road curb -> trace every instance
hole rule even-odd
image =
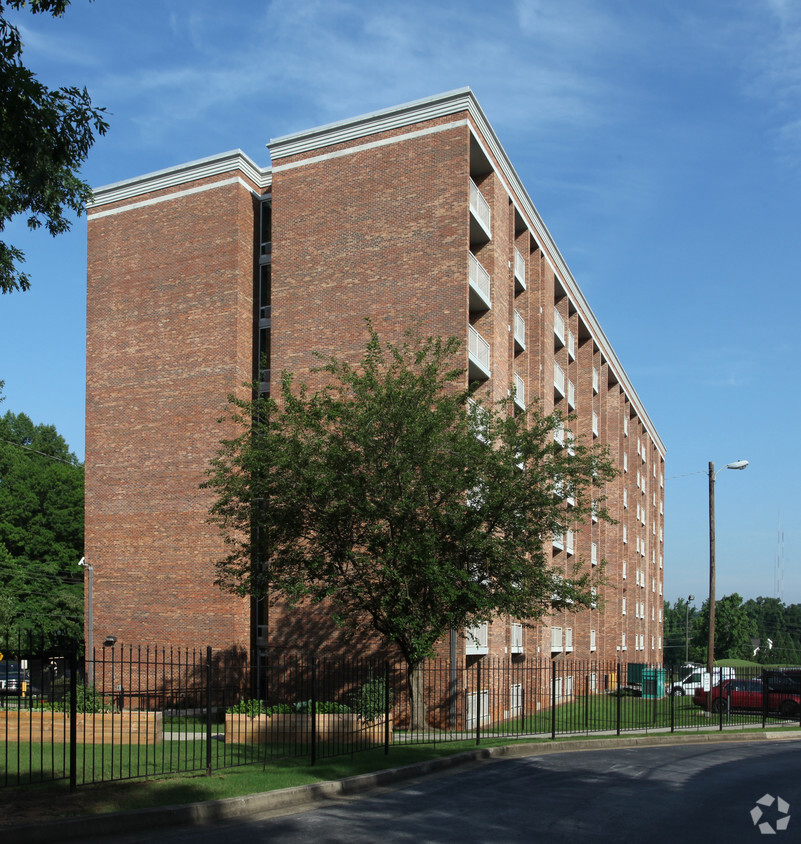
[[[101,836],[110,836],[180,826],[201,826],[223,821],[235,820],[276,811],[312,808],[330,800],[356,795],[416,778],[489,762],[557,753],[690,744],[707,744],[786,740],[801,740],[801,730],[796,733],[758,732],[753,735],[714,733],[627,736],[569,741],[518,743],[494,747],[480,747],[454,755],[337,780],[237,797],[174,806],[143,809],[51,821],[39,824],[0,828],[3,844],[49,844],[53,841],[85,840]]]

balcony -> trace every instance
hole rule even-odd
[[[568,529],[566,533],[566,551],[568,555],[575,555],[575,534],[572,529]]]
[[[568,407],[575,410],[576,395],[575,384],[568,379],[567,384],[567,395]]]
[[[491,358],[490,345],[478,332],[473,326],[469,326],[468,341],[469,364],[468,369],[469,378],[471,382],[485,380],[489,378],[491,374]]]
[[[592,385],[593,393],[598,395],[600,386],[600,377],[599,370],[594,367],[592,373]]]
[[[565,652],[573,652],[573,628],[565,628],[564,644],[564,648]]]
[[[471,242],[482,243],[491,239],[491,210],[489,204],[483,196],[475,183],[471,179],[470,184],[470,211],[471,215],[470,226],[470,238]]]
[[[566,332],[564,319],[555,306],[554,309],[554,324],[555,348],[560,348],[564,346],[566,341]]]
[[[484,622],[465,628],[466,651],[466,655],[482,655],[488,653],[488,622]]]
[[[564,550],[565,545],[564,542],[564,534],[555,532],[553,534],[553,547],[558,550]]]
[[[551,627],[551,652],[554,653],[563,651],[563,646],[562,627]]]
[[[521,654],[524,652],[523,647],[523,627],[521,623],[512,623],[511,630],[510,653],[513,654]]]
[[[514,250],[514,268],[515,290],[516,293],[523,292],[526,288],[526,262],[522,255],[516,247]]]
[[[472,399],[468,399],[468,411],[475,435],[481,442],[489,443],[490,439],[488,427],[490,414],[484,407]]]
[[[491,280],[490,275],[477,259],[473,253],[469,253],[469,306],[471,311],[485,311],[491,309]]]
[[[526,346],[525,340],[526,328],[525,320],[517,310],[514,310],[513,319],[514,322],[513,329],[515,352],[521,352],[525,350]]]
[[[514,399],[514,403],[516,407],[524,411],[526,407],[525,392],[525,384],[521,376],[514,372],[513,381],[515,394]]]
[[[567,340],[568,356],[571,361],[575,360],[576,356],[576,346],[575,337],[572,331],[569,328],[567,331]]]
[[[565,397],[565,385],[566,379],[564,371],[558,363],[554,361],[554,393],[555,400],[557,400]]]
[[[592,433],[594,437],[599,437],[599,421],[597,412],[593,411],[592,416]]]
[[[566,445],[565,444],[565,431],[564,424],[560,421],[554,429],[554,440],[562,446]]]

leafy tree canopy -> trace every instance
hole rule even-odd
[[[13,648],[16,637],[30,634],[43,637],[44,644],[60,635],[82,637],[83,595],[81,570],[77,565],[83,550],[83,467],[53,426],[34,424],[26,415],[7,412],[0,420],[0,638],[6,639],[6,649]]]
[[[28,227],[35,230],[43,225],[54,236],[70,229],[69,212],[81,213],[91,194],[90,186],[78,177],[77,170],[85,159],[94,141],[95,134],[104,135],[108,127],[103,115],[105,110],[93,108],[87,90],[74,87],[49,89],[22,62],[22,43],[19,30],[5,18],[5,8],[21,9],[27,6],[32,13],[48,13],[54,16],[62,16],[70,0],[0,0],[0,172],[0,232],[15,215],[26,214]],[[23,252],[12,245],[0,240],[0,291],[28,290],[30,283],[28,277],[18,266],[24,261]]]
[[[757,629],[753,619],[749,617],[740,594],[733,593],[717,600],[715,610],[715,660],[726,659],[751,659],[753,652],[752,639],[756,637]],[[704,660],[708,647],[709,615],[709,603],[707,599],[703,605],[697,620],[694,643],[698,652],[704,654]]]
[[[210,514],[226,536],[230,553],[218,563],[218,584],[240,594],[328,603],[336,619],[353,628],[369,626],[401,651],[413,673],[447,631],[505,614],[524,620],[537,619],[552,608],[581,609],[594,601],[590,573],[550,567],[551,536],[587,519],[594,505],[600,517],[608,519],[601,491],[615,473],[606,451],[564,437],[565,447],[554,436],[564,423],[558,414],[544,415],[533,405],[524,413],[514,413],[512,400],[493,405],[472,403],[463,370],[453,364],[459,341],[408,336],[400,345],[381,342],[373,329],[359,366],[330,357],[320,367],[330,386],[312,394],[283,375],[279,402],[262,397],[252,401],[231,400],[241,435],[222,444],[205,484],[218,496]]]

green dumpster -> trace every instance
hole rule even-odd
[[[664,697],[665,691],[665,681],[666,671],[662,669],[645,668],[642,672],[642,697],[651,699]]]

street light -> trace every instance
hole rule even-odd
[[[93,683],[94,654],[93,653],[93,566],[85,561],[85,557],[82,557],[78,565],[86,569],[87,577],[87,618],[85,668],[87,683],[90,687]]]
[[[689,595],[687,600],[686,609],[685,632],[685,664],[689,662],[688,654],[689,644],[688,632],[689,620],[689,610],[690,602],[695,600],[695,595]]]
[[[715,485],[716,476],[724,469],[743,470],[750,464],[747,460],[739,460],[725,465],[716,474],[713,462],[709,461],[709,533],[710,555],[709,592],[709,626],[707,667],[709,678],[709,704],[711,705],[713,678],[715,631]]]

